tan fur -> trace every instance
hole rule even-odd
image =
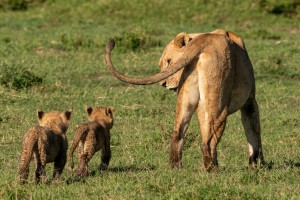
[[[88,163],[95,153],[101,149],[102,151],[101,163],[99,167],[100,170],[107,169],[109,162],[111,158],[110,139],[110,130],[113,125],[113,116],[114,108],[110,106],[107,108],[101,107],[93,109],[92,107],[86,107],[86,111],[90,122],[81,125],[76,129],[72,145],[69,152],[70,161],[70,165],[72,169],[74,168],[73,155],[76,148],[77,149],[79,164],[76,174],[78,176],[85,176],[88,172]]]
[[[217,168],[217,152],[216,148],[225,128],[227,116],[239,110],[242,112],[242,120],[246,135],[249,147],[249,166],[256,167],[259,158],[263,161],[259,116],[259,112],[255,97],[255,84],[253,68],[245,47],[243,40],[234,33],[223,30],[216,30],[209,33],[188,34],[182,33],[178,34],[165,48],[159,63],[161,72],[155,75],[144,78],[133,78],[127,77],[117,72],[112,64],[110,57],[111,50],[114,46],[114,42],[110,41],[106,47],[106,62],[114,76],[121,80],[131,84],[144,85],[152,84],[160,81],[161,85],[178,92],[175,123],[173,134],[170,143],[170,148],[169,163],[172,168],[182,168],[182,153],[184,136],[192,116],[196,110],[202,136],[202,143],[201,147],[203,158],[204,166],[207,171]]]
[[[28,130],[25,134],[23,140],[23,146],[21,154],[21,158],[19,166],[19,170],[20,182],[25,183],[28,177],[29,173],[29,165],[33,154],[34,155],[36,167],[35,168],[35,179],[36,183],[39,183],[41,179],[45,182],[46,175],[45,168],[47,163],[54,162],[54,166],[53,179],[59,179],[64,168],[66,161],[67,145],[68,147],[67,139],[65,134],[68,128],[71,114],[71,111],[62,112],[54,111],[46,113],[42,111],[38,111],[37,113],[39,124]]]

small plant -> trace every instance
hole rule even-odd
[[[20,64],[8,65],[3,63],[1,64],[0,65],[0,84],[6,87],[18,90],[31,87],[31,86],[40,84],[44,81],[43,80],[42,78],[37,76],[31,72],[26,69]]]
[[[273,2],[266,0],[260,0],[259,2],[259,6],[264,10],[269,13],[276,15],[282,15],[287,16],[289,17],[297,14],[297,7],[300,6],[300,1],[296,0],[289,1]]]
[[[124,33],[119,36],[115,37],[116,42],[116,46],[121,48],[124,51],[128,50],[133,51],[142,50],[146,49],[150,47],[161,46],[161,41],[159,40],[157,40],[150,36],[149,35],[136,33],[128,32],[130,33]]]
[[[79,34],[77,35],[72,35],[64,33],[60,36],[60,37],[58,42],[53,44],[52,45],[53,48],[65,51],[78,50],[84,48],[90,49],[99,48],[100,45],[93,39],[89,38],[88,36]]]

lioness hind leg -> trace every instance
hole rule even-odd
[[[174,130],[171,138],[170,145],[169,164],[171,168],[175,168],[179,169],[182,168],[182,151],[184,136],[187,129],[192,116],[196,109],[199,101],[199,91],[197,86],[196,86],[198,83],[193,82],[189,82],[187,81],[179,91],[176,107],[176,116]],[[196,84],[196,85],[190,85],[192,84]]]
[[[261,132],[259,115],[259,111],[257,103],[254,97],[248,99],[247,103],[241,108],[242,118],[243,127],[244,127],[249,147],[249,166],[253,168],[257,167],[257,164],[259,159],[261,160],[261,164],[264,164],[264,160],[263,156],[261,138]]]
[[[218,169],[217,152],[217,146],[224,131],[226,123],[227,112],[227,108],[224,108],[222,112],[216,117],[207,118],[203,112],[202,113],[200,106],[197,111],[197,114],[200,126],[202,137],[202,143],[201,147],[203,159],[203,162],[205,170],[209,172],[212,171],[217,171]]]

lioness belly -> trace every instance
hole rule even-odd
[[[231,114],[239,110],[246,102],[249,98],[253,88],[254,84],[249,79],[245,77],[243,80],[241,78],[240,81],[236,81],[236,84],[234,85],[230,101],[229,108],[229,114]]]

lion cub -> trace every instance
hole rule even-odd
[[[47,163],[55,162],[54,163],[53,179],[59,179],[64,168],[66,162],[67,146],[68,146],[67,139],[65,134],[68,128],[71,115],[71,111],[60,112],[56,111],[49,112],[37,111],[37,116],[39,121],[39,125],[34,126],[25,133],[23,140],[23,146],[21,154],[21,158],[19,166],[19,174],[21,183],[25,183],[28,177],[29,173],[29,165],[33,154],[34,155],[35,161],[35,182],[38,183],[42,180],[42,182],[45,181],[46,175],[45,168]]]
[[[90,122],[83,124],[76,128],[74,137],[72,145],[70,149],[69,155],[70,159],[70,165],[72,169],[74,168],[73,153],[77,147],[78,159],[79,165],[76,171],[76,176],[83,176],[87,175],[88,171],[88,163],[95,153],[101,149],[102,153],[101,159],[102,161],[99,167],[100,170],[107,169],[109,162],[111,158],[110,139],[110,130],[113,125],[113,113],[115,110],[111,105],[107,108],[101,107],[97,108],[87,107],[85,109],[87,113]]]

